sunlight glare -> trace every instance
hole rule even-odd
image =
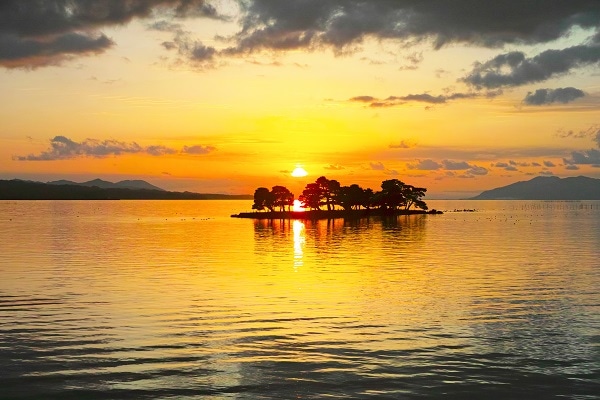
[[[300,211],[304,211],[306,210],[302,207],[302,203],[300,200],[296,199],[293,203],[293,207],[292,210],[296,212]]]
[[[302,177],[307,176],[308,173],[307,172],[304,168],[300,167],[297,167],[292,171],[291,176],[296,177]]]
[[[294,270],[303,265],[303,248],[305,244],[305,224],[298,220],[293,220],[293,230],[294,252]]]

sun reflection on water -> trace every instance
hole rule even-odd
[[[294,252],[294,268],[295,270],[303,265],[303,250],[305,243],[305,225],[302,221],[298,220],[294,220],[292,227],[293,232]]]

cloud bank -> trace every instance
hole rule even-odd
[[[473,69],[462,81],[478,89],[496,89],[506,87],[514,87],[544,81],[558,75],[568,73],[577,68],[594,65],[600,63],[600,46],[598,42],[591,45],[581,45],[559,50],[547,50],[533,57],[526,57],[525,53],[517,51],[501,54],[486,62],[476,64]]]
[[[412,170],[431,171],[446,170],[449,175],[454,175],[456,170],[464,173],[458,177],[471,178],[478,176],[487,175],[489,171],[487,168],[478,166],[474,164],[471,164],[465,161],[457,161],[445,159],[440,162],[430,159],[423,160],[419,160],[414,163],[408,163],[407,168]]]
[[[551,5],[544,2],[501,1],[489,2],[473,0],[456,0],[452,1],[436,0],[425,1],[403,0],[313,0],[291,1],[254,0],[243,3],[242,29],[236,37],[237,45],[231,48],[229,52],[241,54],[262,50],[295,50],[301,48],[329,47],[340,53],[362,42],[367,38],[405,40],[431,40],[435,49],[453,43],[463,43],[480,46],[495,47],[515,43],[525,44],[546,43],[566,35],[572,27],[596,28],[600,20],[599,6],[596,0],[553,1]]]
[[[153,145],[144,147],[135,142],[129,143],[112,139],[105,140],[87,139],[81,142],[74,141],[64,136],[56,136],[50,140],[50,148],[36,155],[32,154],[25,156],[16,156],[12,158],[17,161],[48,161],[72,159],[82,157],[87,157],[102,158],[110,156],[118,156],[130,154],[144,154],[154,156],[161,156],[179,154],[177,153],[198,155],[207,154],[217,149],[211,146],[194,145],[196,146],[185,146],[180,152],[175,149],[161,145]]]
[[[116,44],[99,30],[105,27],[125,24],[136,18],[144,18],[156,13],[169,13],[178,18],[202,16],[215,17],[215,9],[203,0],[129,0],[125,1],[91,0],[52,0],[38,1],[4,0],[0,3],[0,66],[7,68],[25,68],[32,69],[40,67],[59,64],[65,60],[104,52]]]
[[[5,0],[0,3],[0,65],[9,68],[33,68],[60,63],[64,59],[102,53],[116,44],[101,32],[102,28],[127,24],[134,19],[162,17],[164,22],[151,28],[174,32],[174,39],[163,43],[164,48],[174,50],[190,62],[211,62],[218,57],[236,57],[261,52],[271,53],[298,50],[314,50],[329,49],[338,55],[355,52],[367,39],[390,40],[405,46],[417,43],[429,43],[436,49],[453,44],[499,48],[505,45],[542,44],[564,37],[575,27],[598,30],[600,23],[600,4],[597,0],[533,1],[506,0],[490,2],[474,0],[326,0],[232,0],[240,12],[235,20],[222,16],[211,1],[203,0],[55,0],[37,1]],[[520,52],[507,53],[479,65],[464,79],[472,85],[491,88],[520,84],[526,81],[539,81],[577,67],[598,62],[597,47],[600,37],[597,31],[589,43],[561,50],[553,50],[529,59]],[[172,20],[198,17],[234,21],[240,26],[237,32],[227,37],[219,38],[226,46],[218,49],[193,38]],[[417,51],[407,58],[409,65],[399,67],[412,69],[422,61],[423,55]]]

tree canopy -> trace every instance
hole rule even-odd
[[[330,211],[339,208],[346,210],[352,210],[376,208],[387,210],[397,210],[401,209],[408,210],[412,207],[427,210],[427,205],[422,199],[428,189],[409,185],[397,179],[384,180],[381,184],[381,190],[376,192],[369,188],[364,189],[357,184],[352,184],[348,186],[343,186],[336,180],[331,180],[322,175],[314,182],[308,183],[298,199],[304,208],[312,210],[321,210],[323,206]],[[294,202],[294,196],[285,186],[274,186],[272,190],[262,187],[255,190],[253,209],[260,210],[267,209],[272,212],[277,208],[283,212],[287,206],[289,211]]]
[[[273,186],[271,191],[270,189],[264,187],[260,187],[255,190],[254,197],[254,203],[251,208],[260,211],[265,209],[265,208],[272,212],[278,207],[280,211],[285,211],[286,205],[289,211],[294,201],[294,195],[285,186]]]

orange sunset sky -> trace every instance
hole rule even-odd
[[[403,0],[247,0],[11,1],[0,2],[0,178],[40,180],[143,179],[169,190],[251,195],[256,187],[283,184],[298,195],[305,184],[323,175],[347,185],[354,183],[377,189],[382,180],[394,178],[429,189],[428,198],[458,198],[540,175],[600,177],[600,2],[596,0],[547,1]],[[309,176],[297,179],[289,175],[298,165],[308,170]]]

